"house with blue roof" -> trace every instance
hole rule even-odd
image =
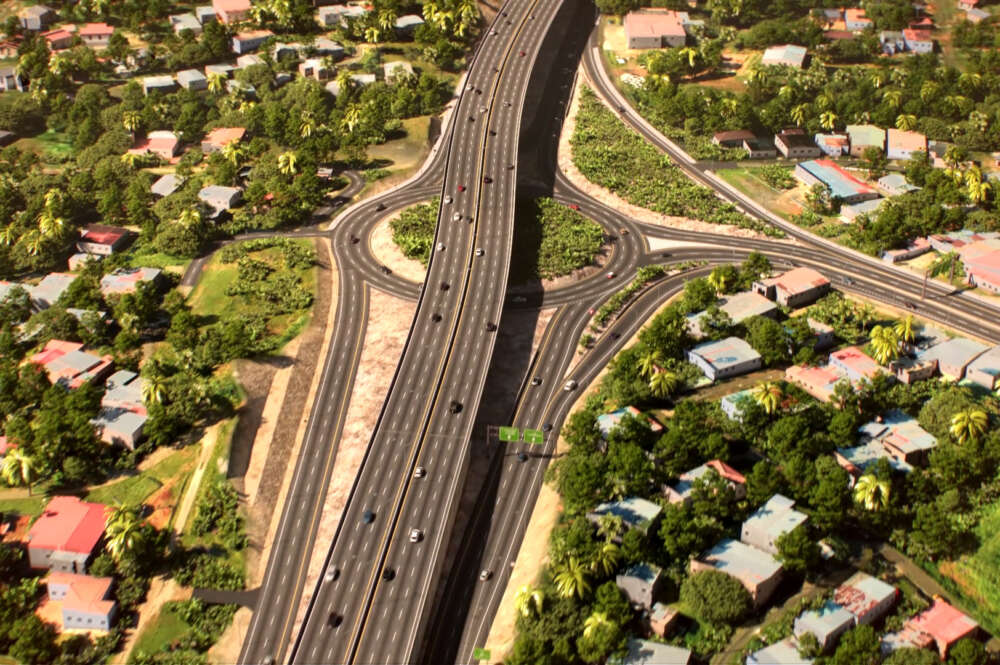
[[[809,187],[819,183],[828,190],[832,199],[837,199],[844,203],[855,203],[866,200],[878,198],[879,194],[876,190],[827,158],[802,162],[796,165],[793,173],[795,177]]]

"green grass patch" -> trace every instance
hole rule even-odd
[[[1000,633],[1000,500],[984,509],[976,531],[980,544],[977,551],[953,562],[939,564],[937,572],[939,576],[953,583],[948,585],[965,601],[964,605],[971,610],[978,621],[990,632],[994,634]]]
[[[714,224],[734,225],[774,236],[782,236],[782,231],[743,214],[733,205],[720,200],[712,190],[694,183],[664,155],[627,127],[603,105],[589,88],[583,87],[576,126],[571,142],[573,161],[583,174],[592,182],[608,189],[631,203],[666,215],[686,217]]]
[[[512,282],[516,283],[533,279],[550,279],[568,274],[577,269],[592,264],[603,243],[603,231],[601,226],[574,210],[547,197],[518,201],[515,217],[515,233],[513,247]]]
[[[73,147],[66,133],[48,130],[40,134],[24,141],[41,156],[58,160],[69,156],[73,154]]]
[[[413,205],[402,211],[398,217],[390,222],[393,241],[406,257],[420,261],[426,267],[430,257],[440,202],[440,197],[434,197],[430,202]]]
[[[48,497],[41,495],[17,499],[8,499],[0,500],[0,512],[8,512],[35,517],[39,515],[48,501]]]
[[[110,505],[120,504],[129,505],[139,505],[149,496],[162,486],[161,482],[143,473],[95,489],[87,494],[85,500]]]
[[[146,471],[148,475],[162,483],[177,477],[183,467],[191,463],[196,459],[198,450],[197,446],[187,446],[171,454]]]
[[[188,632],[192,628],[166,605],[146,626],[138,637],[133,648],[133,653],[155,654],[167,649],[170,645]]]
[[[160,252],[151,252],[149,253],[133,253],[128,256],[128,263],[130,267],[146,267],[164,269],[174,267],[179,267],[185,270],[192,259],[181,258]]]
[[[418,116],[402,120],[402,136],[389,140],[382,144],[370,146],[367,150],[369,158],[380,162],[384,161],[388,162],[387,168],[394,172],[405,171],[417,167],[423,160],[430,147],[428,138],[431,116]]]

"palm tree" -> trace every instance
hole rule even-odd
[[[238,166],[245,154],[245,150],[241,144],[235,141],[232,141],[223,146],[221,152],[224,158],[231,162],[234,166]]]
[[[882,99],[888,106],[890,108],[894,110],[898,108],[902,100],[902,92],[898,89],[886,89],[882,95]]]
[[[117,563],[125,552],[131,552],[139,545],[143,537],[142,524],[135,507],[117,504],[109,512],[106,519],[105,531],[106,535],[106,550]]]
[[[3,459],[3,463],[0,467],[0,475],[9,485],[14,486],[24,484],[27,488],[30,497],[34,473],[34,465],[32,459],[18,447],[11,447],[7,451]]]
[[[15,244],[19,236],[18,232],[14,224],[12,223],[0,229],[0,245],[9,246]]]
[[[186,228],[189,228],[196,225],[201,222],[201,213],[195,206],[182,210],[176,219],[175,222]]]
[[[913,315],[911,314],[896,322],[894,328],[894,332],[901,342],[907,345],[912,344],[915,338],[915,333],[913,323]]]
[[[694,69],[696,61],[698,56],[698,52],[696,49],[689,47],[684,47],[678,51],[678,55],[682,57],[686,57],[688,61],[688,65],[689,69]]]
[[[968,116],[968,120],[981,132],[986,132],[990,123],[990,117],[983,112],[978,110],[972,110]]]
[[[887,364],[899,356],[899,338],[893,328],[886,326],[877,325],[872,328],[869,336],[874,358],[878,362],[883,365]]]
[[[901,114],[896,117],[895,126],[898,129],[904,131],[911,131],[916,127],[917,119],[915,115],[911,114]]]
[[[540,589],[532,589],[526,585],[520,588],[515,596],[515,607],[521,616],[528,616],[534,613],[540,613],[543,607],[544,599],[544,592]]]
[[[800,104],[792,108],[791,113],[791,119],[795,122],[796,126],[800,126],[804,123],[809,106],[808,104]]]
[[[162,404],[166,396],[166,382],[165,378],[162,374],[150,372],[142,378],[142,395],[144,403],[149,404],[155,403]]]
[[[649,388],[654,396],[661,399],[665,398],[674,392],[679,384],[679,380],[675,372],[667,370],[656,371],[649,379]]]
[[[922,101],[928,103],[935,98],[940,90],[940,84],[932,80],[926,80],[921,86],[919,94]]]
[[[396,12],[391,9],[384,9],[378,12],[376,21],[379,28],[383,31],[387,32],[394,29],[397,18]]]
[[[991,184],[988,182],[978,182],[967,185],[967,194],[971,202],[976,203],[980,203],[986,200],[991,190]]]
[[[356,126],[360,123],[361,117],[361,109],[359,104],[351,104],[345,111],[343,121],[344,128],[349,132],[353,132]]]
[[[836,124],[838,117],[831,111],[824,111],[820,116],[819,121],[821,126],[829,131],[833,129]]]
[[[616,515],[609,513],[605,513],[600,516],[598,520],[597,531],[598,535],[602,537],[606,540],[610,540],[619,537],[623,528],[623,520],[621,516]]]
[[[308,138],[312,135],[316,128],[316,121],[313,112],[309,111],[305,111],[301,115],[299,128],[300,138]]]
[[[122,163],[127,164],[130,168],[135,169],[144,162],[146,158],[146,154],[138,152],[133,152],[129,151],[121,155],[120,159]]]
[[[662,361],[662,353],[658,350],[648,350],[639,358],[639,366],[640,374],[645,377],[652,377],[658,367]]]
[[[374,44],[379,42],[381,36],[381,32],[377,26],[370,26],[365,29],[364,34],[364,38],[366,42]]]
[[[558,594],[565,598],[576,596],[581,599],[591,590],[587,568],[575,557],[571,556],[557,566],[557,572],[554,578]]]
[[[778,383],[771,381],[765,381],[756,385],[752,390],[751,395],[757,404],[761,406],[768,415],[772,414],[777,410],[781,403],[783,396],[783,391],[781,387]]]
[[[583,634],[584,638],[590,638],[596,632],[612,626],[613,624],[608,618],[606,612],[594,612],[585,620]]]
[[[872,70],[869,75],[869,79],[875,89],[879,89],[887,81],[887,76],[884,70]]]
[[[621,557],[620,548],[615,542],[607,541],[597,550],[590,566],[590,570],[597,574],[607,576],[616,570]]]
[[[277,157],[279,171],[284,174],[289,175],[295,174],[297,171],[297,167],[296,163],[297,159],[295,152],[291,151],[283,152]]]
[[[207,87],[208,91],[217,94],[223,92],[226,77],[220,72],[216,72],[212,71],[207,78]]]
[[[949,430],[952,435],[960,443],[964,443],[968,440],[978,440],[981,435],[984,434],[989,423],[989,419],[986,412],[977,408],[969,408],[955,414],[952,418]]]
[[[854,489],[854,501],[869,511],[878,511],[888,506],[891,489],[891,485],[888,480],[879,478],[873,474],[865,474],[858,479]]]
[[[936,277],[946,272],[949,274],[949,282],[953,282],[956,271],[962,270],[962,264],[960,255],[957,252],[953,251],[938,257],[931,265],[929,271],[931,277]]]
[[[717,267],[712,270],[707,279],[709,283],[715,290],[717,294],[721,294],[725,292],[726,288],[729,286],[728,281],[728,276],[725,270],[721,267]]]
[[[45,236],[41,233],[37,231],[33,231],[25,236],[25,248],[30,256],[36,256],[42,252],[45,246]]]

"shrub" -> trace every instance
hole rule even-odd
[[[744,617],[751,605],[751,596],[740,582],[730,576],[718,571],[702,571],[689,576],[681,586],[680,598],[698,617],[712,624],[734,624]]]

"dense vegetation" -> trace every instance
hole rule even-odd
[[[665,156],[629,129],[604,106],[589,88],[582,87],[575,131],[571,140],[573,160],[583,175],[596,184],[605,187],[630,203],[667,215],[681,216],[716,224],[733,225],[777,236],[782,232],[739,212],[733,205],[720,201],[710,189],[695,184]]]
[[[632,625],[632,613],[616,613],[613,608],[621,599],[613,582],[615,573],[638,562],[660,565],[674,584],[666,594],[682,601],[678,607],[694,621],[670,639],[705,658],[722,649],[748,607],[745,596],[713,576],[688,575],[688,562],[723,537],[737,537],[741,521],[776,492],[792,498],[810,521],[778,540],[779,558],[793,579],[817,575],[821,565],[837,565],[856,541],[885,539],[921,562],[957,556],[976,547],[975,524],[999,491],[992,469],[1000,459],[1000,430],[988,426],[1000,416],[1000,400],[935,380],[908,385],[878,379],[855,390],[839,388],[833,404],[820,404],[794,386],[780,381],[763,384],[743,406],[742,422],[727,419],[716,402],[673,398],[683,390],[675,369],[689,343],[684,314],[704,309],[720,291],[740,288],[767,268],[758,257],[740,268],[719,269],[710,280],[692,280],[682,299],[653,318],[641,332],[637,344],[622,351],[610,364],[598,390],[561,430],[570,452],[552,464],[547,476],[559,492],[564,511],[551,536],[550,559],[535,588],[518,593],[518,636],[508,663],[592,663],[620,649]],[[899,408],[918,418],[921,425],[939,439],[926,467],[898,475],[883,460],[867,473],[863,490],[851,491],[847,473],[833,460],[832,450],[858,444],[857,427],[892,408]],[[873,346],[894,323],[877,320],[872,310],[832,297],[811,309],[808,315],[829,320],[848,343],[857,341],[855,334],[871,337]],[[713,473],[696,483],[691,504],[667,504],[660,492],[683,472],[716,457],[734,465],[747,476],[747,500],[738,501],[727,483]],[[664,506],[658,529],[646,534],[609,517],[595,526],[584,516],[601,501],[639,495]],[[873,632],[865,627],[850,632],[823,662],[829,665],[881,661]],[[652,433],[644,418],[626,417],[604,438],[596,426],[597,415],[618,407],[658,408],[668,403],[674,408],[661,433]],[[822,564],[816,543],[823,539],[833,546],[835,561]],[[977,427],[955,426],[971,409],[985,414]],[[904,340],[911,323],[896,322]],[[770,346],[788,348],[789,341],[774,340]],[[778,365],[790,361],[784,351]],[[919,610],[906,601],[907,612]]]
[[[519,201],[515,214],[515,231],[513,247],[512,283],[531,279],[549,279],[569,274],[574,270],[591,264],[604,243],[604,235],[601,226],[572,209],[547,197]]]
[[[417,204],[402,211],[398,217],[390,222],[393,240],[407,258],[419,260],[422,264],[426,265],[430,258],[440,205],[440,197],[435,197],[427,204]]]

